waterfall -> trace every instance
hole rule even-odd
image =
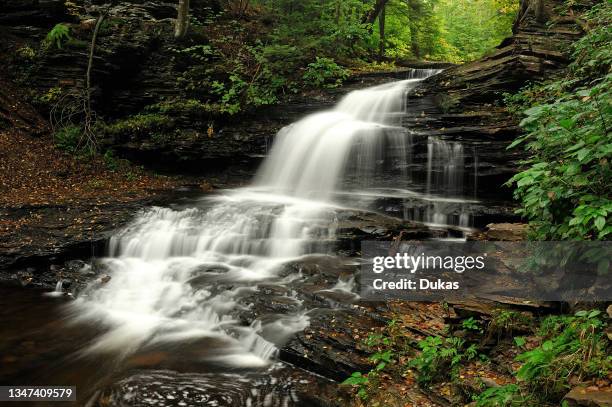
[[[268,158],[264,163],[255,180],[257,186],[283,194],[324,201],[329,201],[346,175],[347,166],[357,170],[353,172],[365,186],[370,182],[378,164],[385,159],[385,152],[389,150],[402,151],[406,160],[406,143],[405,130],[398,127],[396,121],[403,112],[407,92],[419,83],[420,79],[410,79],[352,92],[344,97],[332,111],[311,115],[298,122],[286,127],[280,131]]]
[[[428,142],[427,183],[427,195],[434,193],[446,196],[456,196],[462,193],[463,188],[464,168],[465,166],[463,145],[459,142],[449,142],[433,137],[429,137]]]
[[[45,293],[46,296],[53,297],[60,297],[64,295],[64,290],[63,286],[64,282],[61,278],[57,281],[54,291],[49,292]],[[71,294],[66,294],[69,295]]]
[[[110,280],[94,282],[71,306],[73,321],[92,321],[107,328],[106,333],[96,339],[85,352],[111,352],[125,356],[137,350],[166,342],[215,340],[215,354],[206,358],[217,363],[242,366],[260,366],[275,354],[276,348],[309,324],[308,310],[288,294],[286,302],[295,304],[287,314],[254,321],[250,326],[240,326],[237,313],[251,305],[244,299],[257,294],[259,284],[284,284],[279,274],[284,265],[307,254],[326,252],[335,235],[336,213],[340,205],[333,198],[349,179],[352,187],[376,185],[378,172],[388,167],[405,177],[412,141],[411,135],[398,124],[405,107],[406,92],[435,71],[415,71],[408,79],[349,93],[332,110],[311,115],[282,129],[277,136],[269,155],[258,172],[252,186],[204,199],[186,209],[153,208],[143,212],[132,223],[111,238],[109,257],[100,260],[112,275]],[[434,144],[431,159],[431,188],[447,187],[459,188],[460,147]],[[353,291],[353,280],[339,281],[332,291]]]

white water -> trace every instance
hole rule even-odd
[[[247,328],[236,321],[236,312],[253,306],[245,298],[257,293],[260,283],[282,285],[299,275],[279,277],[282,266],[309,253],[324,253],[335,234],[337,205],[332,198],[341,188],[343,181],[352,177],[367,186],[372,184],[389,151],[395,151],[392,161],[407,164],[409,135],[396,124],[404,109],[406,92],[421,80],[410,79],[350,93],[333,110],[311,115],[281,130],[268,157],[257,175],[252,188],[231,191],[184,210],[154,208],[141,214],[132,224],[111,239],[110,257],[102,260],[112,277],[106,282],[96,282],[72,306],[76,321],[95,321],[108,329],[85,352],[110,352],[123,355],[164,342],[214,340],[217,347],[205,360],[236,366],[262,366],[275,354],[277,347],[308,325],[308,311],[288,293],[286,301],[296,301],[294,311],[285,315],[256,320]],[[431,171],[439,159],[449,161],[439,176],[453,188],[458,182],[453,172],[460,164],[458,148],[434,144],[433,152],[441,151],[440,159],[432,152]],[[345,292],[354,290],[354,280],[341,280],[329,290]]]
[[[283,129],[279,133],[268,158],[264,163],[255,180],[255,185],[282,194],[328,202],[343,180],[348,164],[355,168],[354,174],[366,185],[370,182],[369,177],[375,174],[378,162],[383,159],[385,150],[392,149],[407,152],[405,132],[397,133],[398,127],[393,125],[396,117],[403,112],[406,92],[418,84],[419,79],[410,79],[352,92],[340,101],[334,110],[311,115]]]
[[[63,284],[63,280],[61,279],[59,279],[56,284],[55,289],[54,291],[46,293],[45,295],[51,297],[59,297],[63,295],[64,295]]]

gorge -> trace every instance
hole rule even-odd
[[[467,64],[398,60],[390,68],[385,61],[322,81],[320,88],[284,86],[272,104],[265,92],[255,95],[252,109],[231,113],[227,110],[251,103],[252,94],[281,79],[267,76],[274,60],[258,37],[280,35],[255,5],[246,15],[223,14],[221,2],[193,1],[192,35],[178,43],[171,34],[177,5],[165,1],[69,2],[51,0],[40,2],[6,2],[0,30],[7,40],[0,53],[12,63],[0,72],[0,129],[0,164],[6,179],[0,186],[0,311],[5,331],[0,342],[2,384],[77,386],[77,406],[307,406],[390,405],[440,406],[463,405],[486,388],[513,386],[513,335],[536,335],[522,321],[558,311],[555,305],[495,297],[452,302],[367,301],[359,296],[363,241],[429,240],[446,243],[473,240],[523,240],[526,230],[506,182],[522,168],[525,151],[505,149],[522,131],[503,100],[527,84],[558,75],[570,60],[564,49],[584,34],[578,16],[561,14],[562,0],[544,1],[537,14],[523,0],[511,36],[481,58]],[[82,38],[91,36],[92,16],[105,15],[92,68],[91,104],[99,115],[100,153],[86,160],[74,151],[56,149],[73,124],[51,130],[40,113],[59,105],[56,92],[83,91],[83,72],[89,71]],[[479,342],[482,353],[460,367],[477,373],[476,384],[465,378],[424,386],[412,363],[431,337],[443,344]],[[57,24],[69,24],[74,39],[51,52],[43,48],[46,33]],[[225,58],[252,29],[254,60]],[[297,70],[300,81],[320,63],[324,74],[341,68],[316,54]],[[505,332],[493,322],[506,312],[520,322]],[[271,44],[284,67],[292,55],[287,45]],[[219,69],[244,69],[253,76],[239,78],[235,71],[224,72],[226,83],[219,80]],[[386,389],[368,400],[360,391],[380,384]],[[35,180],[48,179],[59,193],[39,183],[21,183],[24,174]],[[402,375],[381,370],[390,365],[404,367]],[[496,375],[498,382],[483,387],[478,380]],[[340,1],[333,22],[345,22]],[[384,350],[390,340],[396,341],[393,357]],[[355,387],[338,385],[348,378],[356,378]],[[33,56],[25,51],[43,43]],[[453,370],[442,363],[444,375]]]

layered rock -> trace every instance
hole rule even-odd
[[[427,80],[409,96],[407,103],[409,113],[404,124],[423,137],[435,137],[446,140],[463,141],[465,151],[476,151],[478,159],[470,163],[479,178],[478,196],[490,194],[500,196],[501,186],[519,167],[523,156],[519,149],[507,151],[506,147],[520,132],[517,121],[504,108],[504,92],[512,93],[532,82],[544,79],[557,73],[568,65],[570,45],[583,35],[578,16],[571,13],[566,16],[560,14],[564,4],[561,0],[542,0],[543,8],[536,16],[534,1],[524,0],[513,29],[513,35],[502,42],[493,53],[474,62],[449,68],[440,74]]]

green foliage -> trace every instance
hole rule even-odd
[[[545,337],[541,346],[518,355],[516,360],[524,363],[517,373],[517,378],[524,382],[526,386],[532,390],[534,394],[544,399],[559,400],[570,387],[569,383],[571,376],[581,378],[606,377],[610,371],[612,359],[609,355],[608,342],[605,331],[606,324],[601,318],[601,312],[597,310],[591,311],[581,311],[572,317],[558,317],[544,321],[541,328],[542,333],[553,334]]]
[[[196,99],[171,99],[152,105],[145,107],[145,113],[156,113],[161,114],[161,117],[174,117],[172,118],[182,117],[192,119],[205,119],[219,113],[220,109],[218,105],[208,103],[204,103]]]
[[[606,315],[599,310],[582,310],[573,315],[555,315],[544,318],[537,329],[540,345],[525,351],[529,346],[526,339],[522,337],[514,337],[515,346],[523,350],[515,359],[523,364],[515,374],[519,383],[489,389],[474,398],[476,405],[481,407],[536,405],[558,405],[562,398],[575,382],[586,382],[608,377],[612,367],[612,360],[607,332]]]
[[[471,330],[475,331],[482,332],[482,330],[479,324],[479,322],[472,317],[469,318],[462,321],[462,327],[467,330]]]
[[[436,41],[438,48],[433,48],[432,52],[440,59],[456,62],[472,61],[482,56],[499,44],[503,38],[511,35],[511,28],[519,7],[519,1],[513,0],[440,0],[436,9],[436,16],[441,21],[437,24],[441,26],[440,40]]]
[[[492,317],[487,328],[488,335],[495,335],[499,336],[506,335],[512,336],[514,331],[523,331],[529,328],[533,323],[533,319],[530,315],[516,311],[500,309],[493,310]]]
[[[55,47],[58,49],[62,49],[65,43],[72,39],[70,32],[70,27],[66,24],[60,23],[56,24],[46,36],[45,41],[45,45],[48,47]]]
[[[69,125],[56,130],[53,135],[56,147],[70,154],[74,154],[79,152],[79,146],[82,135],[82,130],[80,126],[74,125]]]
[[[357,393],[360,398],[365,400],[368,396],[367,386],[370,382],[367,376],[362,374],[361,372],[354,372],[350,377],[344,380],[341,384],[347,385],[358,386],[358,391]]]
[[[265,47],[260,41],[253,45],[240,44],[228,51],[232,54],[224,54],[222,48],[227,46],[225,37],[215,42],[214,46],[191,47],[174,51],[178,55],[188,58],[192,64],[178,79],[178,83],[186,92],[188,99],[198,101],[207,106],[211,112],[222,113],[233,115],[246,109],[274,104],[278,101],[279,95],[289,91],[293,92],[298,91],[291,78],[302,58],[295,47],[277,45]],[[203,61],[213,61],[213,68],[200,65]],[[224,76],[216,78],[219,72],[223,72]],[[211,94],[215,99],[210,99]]]
[[[36,51],[28,45],[24,45],[15,50],[15,54],[19,59],[26,62],[30,62],[36,59]]]
[[[315,62],[309,63],[303,77],[304,81],[308,85],[316,87],[326,87],[331,88],[340,86],[345,79],[349,76],[349,72],[340,66],[331,58],[323,58],[317,57]]]
[[[431,336],[426,338],[418,344],[422,353],[411,361],[410,366],[415,368],[419,371],[418,381],[421,385],[455,376],[461,362],[471,360],[477,356],[478,352],[475,343],[467,346],[465,340],[456,337],[444,338],[438,336],[434,337]]]
[[[521,395],[519,386],[514,384],[508,384],[508,385],[497,387],[493,387],[486,390],[482,393],[474,398],[477,407],[519,407],[527,404],[528,399]]]
[[[32,95],[30,100],[32,104],[38,107],[45,109],[49,109],[53,106],[58,103],[65,91],[60,87],[53,87],[48,89],[46,93],[40,94],[36,94]]]
[[[359,0],[305,0],[298,2],[291,0],[272,0],[266,3],[266,10],[271,21],[277,22],[270,36],[271,43],[295,47],[311,60],[316,55],[323,57],[334,57],[357,58],[364,55],[369,50],[368,39],[371,35],[368,31],[367,25],[361,22],[371,5]]]
[[[112,171],[117,171],[120,167],[120,161],[115,157],[113,152],[111,151],[113,150],[107,150],[102,157],[103,160],[107,168]]]
[[[392,362],[394,355],[393,351],[389,350],[379,351],[370,356],[369,360],[377,364],[373,370],[379,371],[383,370],[387,365]]]
[[[379,378],[383,371],[387,374],[398,374],[397,370],[404,367],[398,366],[397,361],[402,357],[413,352],[403,329],[395,319],[389,322],[382,333],[370,333],[367,338],[363,340],[363,344],[369,351],[373,352],[368,359],[375,366],[365,375],[360,372],[355,372],[342,383],[344,384],[358,386],[357,395],[363,400],[369,399],[372,394],[378,391]]]
[[[221,112],[232,114],[238,113],[242,108],[242,98],[248,88],[248,83],[242,79],[240,75],[234,74],[229,77],[229,84],[226,84],[219,81],[212,82],[212,92],[220,97]]]
[[[513,338],[515,345],[520,348],[524,347],[526,343],[526,341],[524,337],[518,337],[518,336]]]
[[[530,105],[524,112],[525,117],[520,124],[526,135],[517,139],[509,148],[523,144],[532,157],[527,163],[530,167],[513,177],[508,184],[515,185],[515,196],[524,206],[517,212],[530,220],[534,238],[548,240],[563,239],[608,239],[612,233],[610,218],[612,211],[612,199],[610,159],[612,152],[612,139],[610,135],[612,120],[612,75],[609,70],[612,59],[612,51],[609,46],[612,41],[612,30],[604,22],[612,19],[612,4],[602,3],[587,14],[586,18],[593,29],[573,46],[573,61],[565,77],[539,85],[534,85],[515,96],[506,98],[512,111],[519,111]]]
[[[132,116],[126,118],[104,126],[102,130],[105,134],[114,137],[149,137],[153,132],[168,130],[172,129],[174,121],[168,116],[156,113],[143,113]]]
[[[303,88],[331,88],[339,86],[350,74],[347,68],[365,70],[374,67],[373,60],[377,59],[380,39],[377,21],[371,21],[368,17],[376,2],[359,0],[306,0],[298,2],[291,0],[252,0],[247,7],[229,2],[220,13],[209,12],[205,18],[192,16],[191,36],[169,49],[178,69],[177,84],[184,92],[182,98],[196,101],[213,108],[211,113],[234,115],[252,109],[277,103],[286,95],[296,93]],[[502,36],[492,35],[492,27],[500,27],[497,31],[506,33],[510,26],[509,20],[501,23],[498,14],[507,16],[506,8],[498,6],[500,2],[518,2],[518,0],[466,0],[460,10],[476,15],[491,16],[489,30],[476,31],[475,44],[486,44],[477,50],[466,52],[449,44],[458,35],[463,26],[447,29],[455,21],[450,0],[389,0],[386,6],[386,57],[410,59],[465,60],[481,54]],[[466,16],[464,24],[480,27]],[[392,63],[384,68],[393,68]]]

